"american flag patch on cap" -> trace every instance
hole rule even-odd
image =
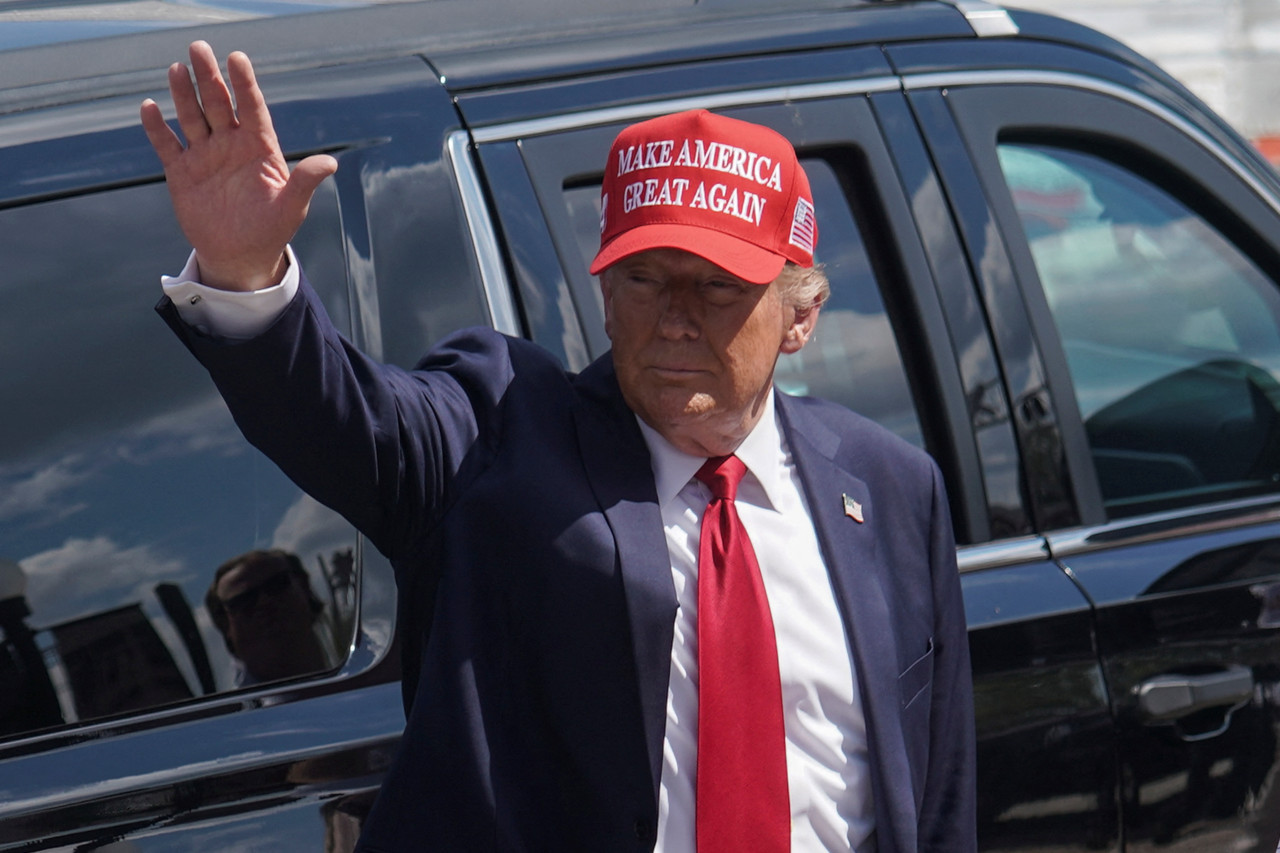
[[[790,244],[797,246],[806,252],[812,254],[814,245],[815,231],[816,226],[813,205],[802,197],[797,197],[789,239]]]

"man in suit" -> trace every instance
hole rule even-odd
[[[142,105],[143,124],[165,167],[177,215],[195,250],[182,275],[166,281],[161,313],[211,374],[247,437],[309,492],[351,519],[396,566],[407,719],[405,737],[361,838],[363,850],[700,850],[974,851],[974,753],[968,647],[942,478],[927,456],[845,409],[773,390],[776,357],[802,348],[814,332],[827,284],[811,258],[817,230],[807,180],[787,140],[767,129],[698,111],[645,121],[621,133],[607,161],[602,198],[602,247],[591,269],[600,276],[612,352],[575,376],[535,345],[484,330],[464,330],[440,344],[411,372],[375,363],[340,339],[287,248],[316,185],[337,167],[331,157],[311,157],[288,171],[246,56],[227,58],[238,114],[209,47],[199,42],[169,76],[185,148],[150,100]]]

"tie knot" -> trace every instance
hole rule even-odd
[[[745,464],[735,455],[709,458],[694,476],[709,487],[714,497],[719,499],[734,500],[738,486],[747,470]]]

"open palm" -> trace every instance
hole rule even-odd
[[[179,62],[169,68],[169,84],[185,145],[165,121],[159,106],[149,98],[141,107],[142,124],[163,166],[178,222],[196,252],[203,284],[229,290],[254,290],[277,283],[284,271],[284,248],[305,218],[313,192],[322,180],[338,168],[335,159],[325,154],[306,158],[290,171],[278,144],[269,113],[248,57],[238,52],[227,56],[228,88],[211,47],[203,41],[190,46],[191,70]]]

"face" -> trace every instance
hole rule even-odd
[[[272,559],[249,560],[227,571],[218,581],[216,591],[228,615],[228,632],[236,655],[256,677],[264,680],[297,674],[315,666],[309,649],[314,643],[311,625],[314,618],[306,592],[284,562]]]
[[[611,340],[615,367],[624,398],[634,412],[676,447],[691,455],[713,456],[731,453],[759,420],[778,354],[799,351],[812,332],[819,310],[796,311],[775,282],[762,286],[743,281],[697,255],[673,249],[659,249],[636,254],[614,264],[601,277],[607,332]]]

